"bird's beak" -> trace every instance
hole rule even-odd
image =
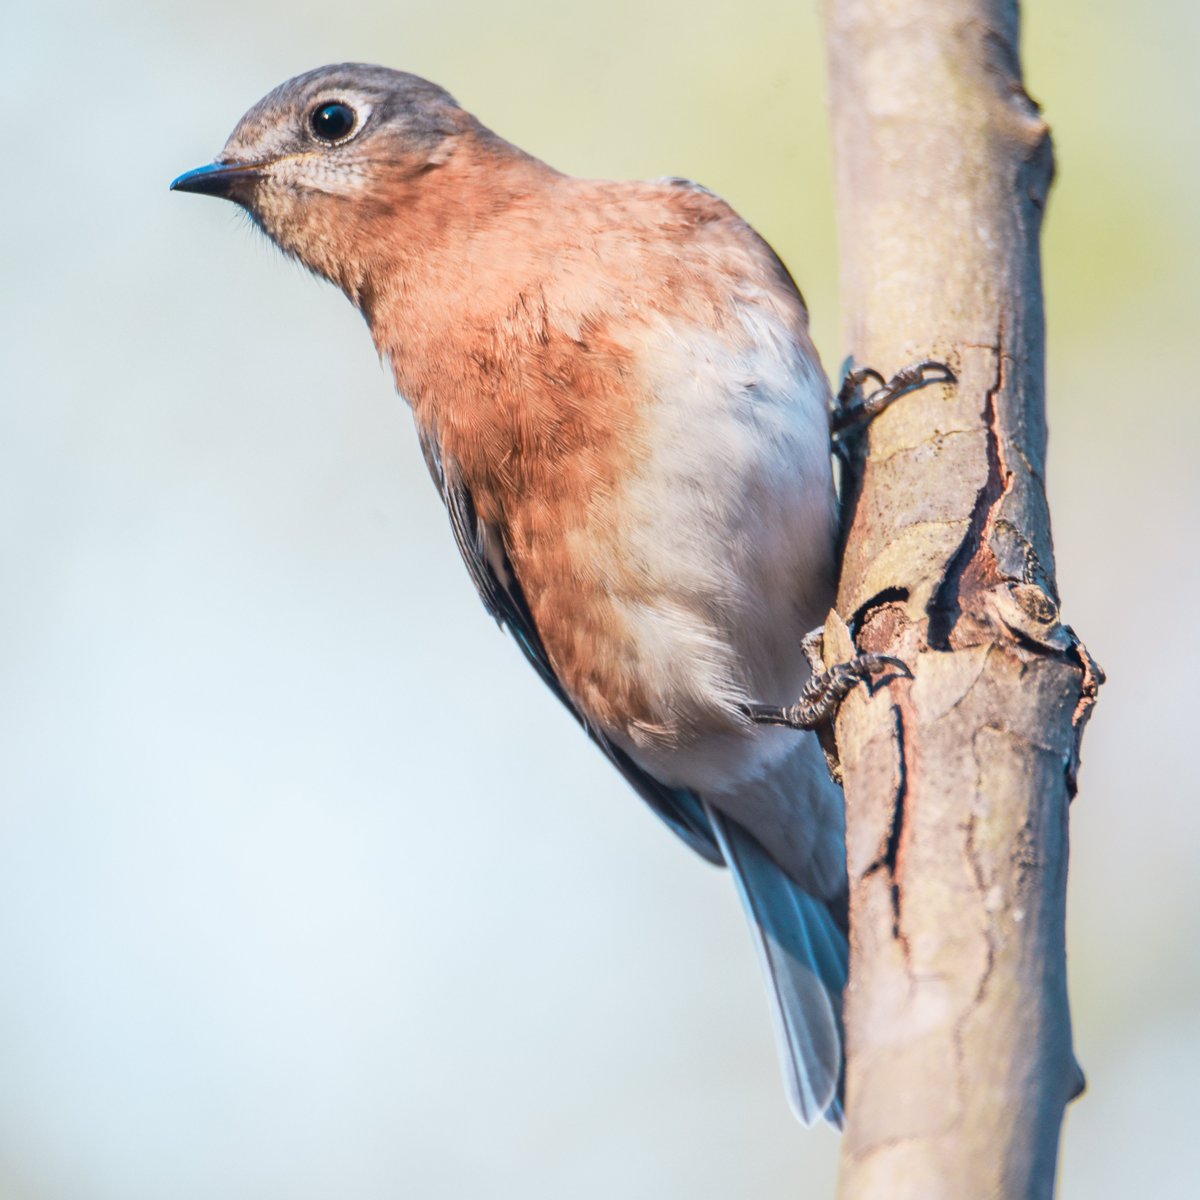
[[[170,190],[216,196],[240,202],[245,200],[260,177],[265,163],[229,163],[215,162],[187,172],[174,179],[170,185]]]

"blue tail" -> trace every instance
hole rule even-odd
[[[843,1052],[842,997],[848,975],[848,943],[827,905],[800,888],[768,855],[757,840],[735,821],[706,805],[722,853],[732,873],[755,938],[768,987],[789,1101],[798,1118],[809,1127],[823,1116],[838,1127],[842,1126]]]

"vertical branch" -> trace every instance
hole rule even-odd
[[[1066,984],[1064,928],[1068,804],[1074,789],[1080,735],[1101,677],[1059,613],[1045,479],[1044,330],[1038,237],[1053,168],[1049,130],[1021,84],[1016,0],[826,0],[847,345],[855,362],[888,372],[928,356],[950,364],[959,381],[906,394],[869,428],[849,476],[846,544],[837,612],[826,629],[826,661],[874,650],[908,662],[914,677],[847,700],[835,729],[847,795],[852,928],[851,983],[847,998],[848,1112],[840,1191],[845,1200],[961,1200],[1052,1196],[1063,1108],[1083,1085],[1073,1054]]]

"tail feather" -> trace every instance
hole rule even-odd
[[[798,1118],[809,1127],[823,1116],[839,1127],[842,1123],[843,1052],[842,997],[848,975],[848,945],[828,906],[802,889],[771,859],[759,842],[738,823],[706,805],[719,845],[732,873],[754,935],[768,987],[789,1101]]]

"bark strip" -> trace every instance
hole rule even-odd
[[[1049,130],[1021,82],[1016,0],[826,0],[846,339],[852,362],[890,373],[926,356],[948,363],[959,380],[905,395],[869,427],[850,469],[839,613],[826,627],[826,663],[868,651],[897,656],[910,666],[914,678],[851,694],[837,718],[836,740],[847,796],[852,933],[847,1110],[840,1193],[844,1200],[1027,1200],[1052,1197],[1062,1112],[1083,1083],[1073,1052],[1066,984],[1064,929],[1068,806],[1074,791],[1079,741],[1102,676],[1059,613],[1045,480],[1044,334],[1038,235],[1054,168]]]

